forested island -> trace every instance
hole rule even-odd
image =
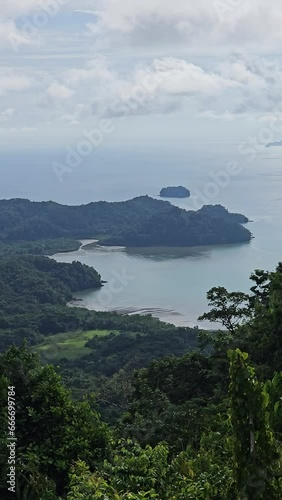
[[[118,245],[130,247],[139,246],[198,246],[249,242],[252,236],[249,230],[240,224],[248,220],[242,216],[231,214],[219,205],[215,208],[205,207],[198,211],[187,211],[172,205],[168,202],[153,199],[147,196],[143,196],[124,202],[97,202],[79,206],[67,206],[52,202],[33,202],[23,199],[0,200],[0,250],[5,251],[5,245],[11,246],[16,242],[31,242],[43,240],[65,239],[64,248],[71,245],[70,240],[76,240],[84,238],[97,238],[100,244],[107,245]]]
[[[170,187],[162,188],[160,192],[160,197],[169,198],[185,198],[190,197],[191,194],[189,190],[186,188],[182,186],[172,186],[174,187]]]

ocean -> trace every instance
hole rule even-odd
[[[238,153],[238,144],[227,144],[219,142],[210,142],[178,148],[166,144],[162,147],[102,148],[63,176],[61,183],[51,167],[54,161],[64,162],[65,150],[8,152],[2,154],[0,198],[20,197],[38,201],[51,199],[64,204],[81,204],[99,200],[120,201],[143,195],[157,196],[161,188],[170,185],[182,185],[191,189],[192,197],[184,200],[170,200],[185,209],[197,209],[203,204],[222,204],[231,211],[243,213],[252,221],[247,225],[255,237],[248,244],[186,249],[173,248],[141,249],[84,249],[68,254],[57,255],[56,260],[67,262],[78,260],[96,268],[108,283],[99,291],[86,291],[76,295],[84,301],[79,304],[98,310],[114,310],[131,313],[150,313],[164,321],[190,326],[196,325],[198,316],[207,310],[206,292],[213,286],[224,286],[230,290],[248,291],[250,285],[249,276],[255,268],[273,270],[282,257],[282,148],[257,148],[255,158]]]

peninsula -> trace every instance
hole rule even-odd
[[[51,201],[45,202],[32,202],[26,199],[0,200],[0,245],[3,253],[6,247],[8,252],[18,244],[27,246],[35,253],[43,253],[47,245],[49,251],[55,247],[57,251],[64,251],[74,245],[77,240],[95,238],[99,240],[99,244],[110,246],[142,247],[159,246],[179,246],[186,247],[249,242],[252,237],[251,232],[240,224],[248,221],[245,217],[237,214],[231,214],[222,206],[204,207],[198,211],[187,211],[174,206],[167,201],[157,200],[144,195],[124,202],[109,202],[101,201],[79,206],[66,206]],[[30,246],[30,242],[37,242],[36,251],[34,245]],[[59,241],[64,241],[61,249]],[[38,243],[43,240],[44,244]]]

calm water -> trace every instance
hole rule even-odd
[[[219,189],[216,197],[209,199],[210,203],[220,203],[231,210],[245,213],[253,222],[247,225],[255,237],[249,244],[189,249],[170,248],[144,249],[105,249],[101,248],[80,250],[71,254],[58,255],[56,260],[69,262],[75,259],[96,268],[108,282],[101,291],[89,291],[77,295],[86,307],[101,310],[116,310],[130,312],[150,312],[161,319],[180,325],[193,325],[197,323],[197,317],[207,309],[206,292],[213,286],[221,285],[231,290],[249,290],[249,276],[254,269],[259,268],[272,270],[282,258],[282,162],[276,150],[262,150],[254,163],[245,165],[240,174],[232,179],[226,187]],[[167,162],[163,167],[163,171],[158,183],[160,187],[169,184],[173,178],[188,186],[192,192],[196,189],[203,193],[207,183],[211,181],[210,172],[224,169],[224,158],[211,153],[209,158],[203,156],[201,169],[199,165],[200,159],[196,158],[194,167],[186,165],[186,175],[183,171],[184,163],[166,171]],[[157,187],[148,188],[147,174],[137,179],[139,193],[156,194]],[[176,205],[189,209],[195,206],[193,198],[188,200],[172,200]],[[152,183],[155,187],[155,177],[160,167],[158,162],[151,174]],[[120,281],[116,276],[124,274],[125,278]],[[129,173],[129,179],[133,182],[134,176]],[[226,161],[233,159],[226,155]],[[136,194],[136,185],[132,189]],[[129,180],[125,179],[126,187]]]
[[[50,166],[52,160],[63,158],[63,152],[25,154],[21,157],[10,154],[2,156],[0,198],[25,197],[35,200],[50,199],[63,203],[77,204],[100,200],[119,201],[143,194],[156,195],[162,186],[183,184],[195,192],[204,193],[213,173],[224,170],[227,162],[238,159],[242,169],[240,174],[233,177],[226,187],[217,188],[216,196],[209,196],[204,202],[221,203],[230,210],[245,213],[253,222],[248,225],[255,238],[249,244],[191,249],[136,249],[132,250],[118,249],[82,249],[74,253],[57,255],[56,260],[67,262],[78,260],[96,268],[108,282],[102,290],[85,292],[78,295],[86,307],[102,310],[116,310],[130,312],[150,312],[161,319],[178,324],[195,325],[198,316],[207,309],[206,291],[213,286],[222,285],[231,290],[248,290],[249,284],[248,276],[256,268],[273,269],[282,258],[282,148],[265,149],[261,148],[255,161],[249,163],[241,157],[236,158],[236,144],[225,145],[213,143],[208,145],[204,151],[188,145],[187,150],[151,150],[143,151],[101,150],[92,158],[86,159],[82,166],[67,175],[62,183],[58,182]],[[195,207],[195,199],[172,201],[178,205],[187,209]]]
[[[281,257],[282,235],[281,226],[272,221],[261,220],[250,225],[256,237],[250,244],[188,249],[171,248],[129,249],[82,249],[74,253],[57,255],[56,259],[61,262],[70,262],[74,260],[78,260],[97,269],[108,282],[101,291],[89,291],[76,294],[76,296],[83,299],[83,304],[90,309],[105,310],[116,310],[126,312],[149,312],[166,321],[181,325],[195,325],[198,317],[207,307],[205,296],[206,291],[213,286],[218,285],[224,286],[232,290],[248,290],[249,283],[248,276],[256,268],[273,269]]]

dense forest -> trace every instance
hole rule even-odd
[[[4,209],[1,216],[0,277],[2,294],[0,301],[0,497],[39,500],[69,499],[136,500],[156,499],[163,500],[205,499],[210,500],[280,500],[282,496],[282,263],[271,273],[258,269],[251,277],[250,293],[231,292],[221,287],[212,288],[207,294],[209,310],[198,319],[220,324],[220,330],[205,331],[198,328],[178,327],[164,323],[150,316],[130,316],[114,313],[90,311],[82,307],[71,308],[67,305],[77,290],[103,287],[103,279],[96,270],[76,262],[69,264],[58,263],[45,255],[80,248],[79,238],[90,235],[90,227],[98,228],[92,221],[92,207],[85,227],[75,216],[70,225],[68,209],[85,211],[84,207],[62,207],[53,203],[33,204],[24,200],[11,200],[28,211],[23,218],[17,209],[13,215],[14,227],[25,226],[18,239],[7,231],[10,212]],[[107,215],[99,229],[103,237],[130,240],[133,231],[123,219],[128,211],[128,203],[138,205],[131,211],[145,229],[136,237],[141,244],[155,238],[152,219],[160,221],[157,238],[165,234],[162,220],[179,223],[175,236],[183,221],[189,225],[195,218],[205,226],[207,219],[220,233],[222,226],[240,228],[248,220],[240,214],[229,214],[221,205],[204,207],[197,213],[178,211],[165,202],[163,211],[152,216],[152,203],[161,203],[146,197],[147,215],[142,218],[144,198],[120,204],[123,215],[116,209],[116,215],[123,227],[123,235],[106,228]],[[8,491],[7,476],[10,448],[6,445],[16,432],[16,474],[15,491]],[[43,230],[36,238],[33,232],[34,206],[40,221],[43,215],[54,233]],[[14,394],[16,426],[8,426],[8,394]],[[112,208],[102,203],[101,209],[111,212]]]
[[[38,500],[57,499],[141,499],[276,500],[282,496],[282,264],[275,272],[255,271],[251,277],[250,293],[232,292],[217,286],[208,292],[209,311],[199,319],[220,323],[222,329],[215,331],[173,327],[149,316],[130,317],[113,313],[99,313],[80,308],[67,308],[66,303],[74,291],[82,286],[102,286],[101,278],[96,271],[80,264],[58,264],[47,257],[17,254],[13,258],[2,257],[1,268],[2,353],[0,357],[1,440],[0,463],[0,498],[16,498],[7,489],[7,435],[8,429],[7,396],[9,386],[15,392],[17,473],[16,484],[17,498]],[[73,345],[81,347],[74,350],[68,349]]]
[[[80,242],[72,239],[59,238],[57,239],[53,239],[30,241],[0,241],[0,257],[11,257],[25,255],[46,255],[50,256],[62,252],[70,252],[78,250],[82,244]]]
[[[187,211],[171,205],[169,202],[153,199],[147,196],[142,196],[129,201],[112,203],[106,202],[99,202],[78,206],[66,206],[51,202],[33,202],[23,199],[0,200],[0,251],[5,251],[5,245],[10,245],[15,242],[55,239],[65,239],[65,246],[68,239],[97,238],[105,245],[119,245],[131,247],[138,246],[194,246],[248,242],[251,238],[251,232],[240,224],[249,220],[243,216],[235,217],[222,207],[214,209],[210,206],[198,211]]]
[[[1,289],[0,304],[0,349],[14,341],[18,344],[25,338],[33,344],[40,340],[40,335],[47,335],[79,327],[79,313],[75,313],[65,304],[73,298],[73,292],[89,288],[100,288],[103,284],[100,275],[92,268],[75,261],[70,264],[58,263],[54,260],[43,256],[22,255],[13,257],[1,257],[0,262],[0,285]]]

